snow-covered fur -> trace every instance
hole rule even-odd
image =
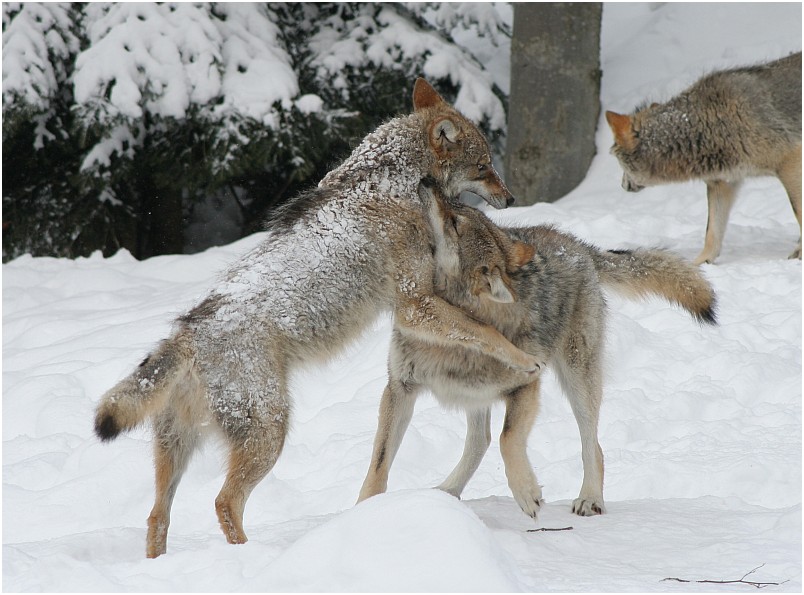
[[[492,167],[488,145],[479,130],[445,102],[422,78],[414,87],[414,113],[388,121],[367,137],[346,161],[323,179],[319,186],[278,209],[268,227],[268,238],[233,264],[205,299],[176,321],[174,333],[130,376],[104,394],[96,413],[96,434],[106,441],[152,417],[155,425],[156,501],[148,522],[147,555],[152,558],[165,552],[171,500],[204,426],[219,429],[230,449],[229,472],[215,503],[220,524],[229,543],[246,542],[241,518],[248,494],[273,466],[282,450],[292,408],[288,385],[289,372],[300,363],[330,357],[367,327],[382,310],[394,310],[398,327],[428,343],[460,345],[480,351],[528,373],[539,369],[538,359],[515,348],[497,330],[477,322],[433,294],[432,237],[416,193],[420,178],[431,175],[450,195],[465,190],[476,192],[494,206],[504,206],[513,199]]]

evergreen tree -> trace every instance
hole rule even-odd
[[[409,110],[414,77],[424,75],[465,113],[498,138],[505,126],[505,96],[473,52],[472,36],[506,41],[511,29],[493,5],[365,3],[172,3],[3,4],[3,150],[4,260],[23,253],[76,256],[99,249],[108,254],[123,246],[139,257],[186,250],[193,236],[188,230],[211,199],[236,206],[238,236],[258,229],[266,210],[306,186],[314,185],[363,135],[389,117]],[[454,39],[468,33],[471,41],[461,44]]]

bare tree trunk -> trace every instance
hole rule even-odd
[[[602,3],[534,3],[514,3],[514,22],[511,52],[511,86],[509,100],[507,147],[505,158],[506,181],[520,206],[543,201],[551,202],[565,195],[583,181],[595,152],[595,133],[600,107],[600,31]]]

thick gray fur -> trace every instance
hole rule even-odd
[[[638,191],[647,186],[696,179],[706,181],[709,213],[704,247],[694,263],[713,262],[719,255],[730,211],[742,180],[754,176],[776,176],[784,186],[801,229],[801,182],[802,54],[798,53],[764,64],[714,72],[704,77],[680,94],[664,103],[655,103],[639,109],[629,117],[607,111],[606,116],[616,139],[611,151],[618,159],[624,171],[622,186],[629,191]],[[801,258],[801,239],[790,258]]]
[[[515,345],[543,359],[554,370],[571,405],[580,431],[584,474],[580,496],[573,502],[573,511],[584,516],[603,513],[603,455],[597,439],[598,416],[602,398],[602,358],[606,312],[603,285],[631,297],[655,295],[676,303],[702,322],[714,323],[714,292],[697,267],[672,254],[659,250],[602,251],[568,234],[546,226],[500,229],[478,211],[462,205],[448,205],[423,185],[422,200],[428,205],[436,237],[437,293],[478,320],[494,326]],[[538,410],[540,380],[507,369],[498,362],[463,349],[428,345],[394,330],[389,362],[389,381],[380,403],[380,416],[372,461],[359,496],[361,500],[386,490],[388,472],[411,417],[416,397],[428,388],[443,406],[466,410],[468,431],[462,459],[440,488],[458,497],[480,462],[490,442],[490,404],[501,399],[507,407],[500,445],[508,481],[515,499],[526,514],[536,517],[541,505],[541,490],[526,455],[527,437]]]

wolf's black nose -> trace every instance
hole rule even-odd
[[[513,205],[515,202],[515,198],[512,196],[510,196],[506,201],[506,207]]]

